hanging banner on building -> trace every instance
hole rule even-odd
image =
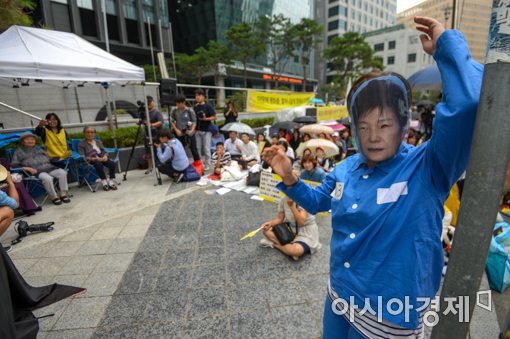
[[[502,1],[493,1],[492,13],[490,23],[489,36],[486,54],[485,64],[494,63],[500,61],[510,61],[510,14],[509,10],[510,6],[510,0],[506,0]]]
[[[247,112],[272,112],[287,108],[302,106],[306,106],[309,100],[314,98],[315,94],[311,92],[270,92],[252,91],[248,91],[247,102]]]
[[[318,107],[317,110],[317,120],[318,122],[322,121],[326,121],[342,119],[348,117],[348,113],[347,108],[346,106],[329,106],[325,107]]]

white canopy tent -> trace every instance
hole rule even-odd
[[[0,35],[0,80],[14,83],[33,80],[48,84],[65,81],[70,83],[81,84],[85,82],[101,83],[107,99],[108,95],[108,88],[111,83],[117,84],[136,83],[143,85],[145,80],[144,70],[113,55],[72,33],[18,26],[12,26]],[[40,118],[1,102],[0,105],[24,114],[40,121]],[[107,105],[108,115],[111,119],[111,111],[109,99]],[[146,99],[144,86],[144,101]],[[147,117],[147,103],[145,103]],[[156,174],[156,180],[160,181]]]

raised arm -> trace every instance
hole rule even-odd
[[[453,30],[445,31],[441,24],[434,19],[423,17],[416,17],[417,29],[426,34],[420,36],[424,51],[433,55],[441,74],[442,84],[442,102],[436,106],[436,114],[433,126],[433,134],[426,147],[426,164],[430,169],[431,181],[437,190],[447,193],[466,168],[471,146],[476,115],[481,88],[483,72],[483,66],[472,59],[465,39],[460,32]]]

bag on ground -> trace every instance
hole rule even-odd
[[[183,181],[196,181],[200,179],[201,177],[200,175],[191,164],[185,169],[184,174]]]

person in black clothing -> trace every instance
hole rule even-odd
[[[195,92],[195,96],[196,104],[194,108],[198,120],[197,143],[199,154],[202,154],[204,157],[204,170],[207,171],[210,169],[211,161],[211,157],[210,146],[212,134],[210,129],[211,123],[217,119],[215,110],[210,104],[205,102],[205,92],[201,89],[197,89]]]
[[[293,130],[293,133],[291,139],[289,143],[293,150],[297,150],[297,149],[302,141],[303,141],[300,134],[299,130],[297,128]]]
[[[232,100],[229,100],[225,109],[224,114],[225,120],[225,124],[231,123],[232,122],[236,122],[238,117],[238,113],[234,103]]]
[[[162,114],[159,110],[155,108],[155,105],[153,97],[147,96],[147,106],[149,114],[149,124],[144,114],[143,124],[145,125],[145,135],[144,142],[147,160],[148,162],[148,169],[144,174],[149,174],[152,170],[152,160],[150,150],[149,133],[148,131],[149,125],[151,129],[152,145],[158,141],[157,134],[163,126],[164,119]]]

